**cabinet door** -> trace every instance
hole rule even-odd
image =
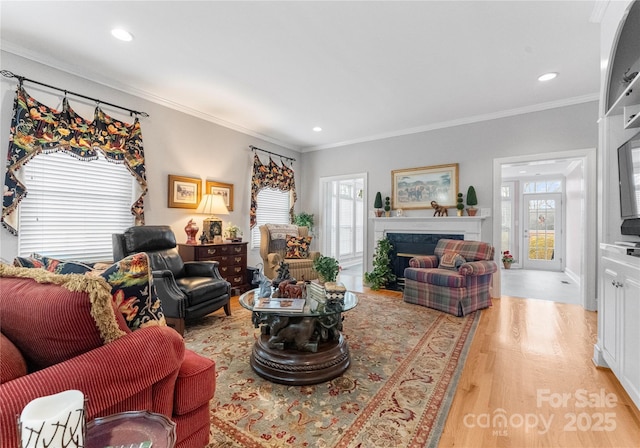
[[[623,281],[623,285],[619,288],[621,293],[622,317],[623,321],[622,328],[622,376],[625,388],[640,408],[640,324],[640,283],[637,279],[626,276]]]
[[[603,316],[602,320],[603,326],[602,332],[603,348],[603,355],[609,366],[614,372],[618,372],[618,333],[620,329],[618,323],[619,296],[618,291],[619,274],[605,267],[604,273],[602,307]]]

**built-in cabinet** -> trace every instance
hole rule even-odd
[[[637,254],[638,249],[615,242],[626,241],[632,244],[640,241],[639,237],[622,235],[619,202],[617,148],[635,134],[640,126],[640,75],[633,73],[640,73],[640,0],[625,4],[611,4],[607,11],[610,15],[601,25],[603,42],[611,42],[603,45],[602,61],[610,61],[603,74],[605,80],[601,94],[600,147],[601,182],[603,186],[600,209],[600,253],[598,275],[598,339],[594,349],[594,361],[597,365],[610,368],[635,404],[640,410],[640,258]],[[604,50],[605,45],[610,48],[609,54]]]
[[[601,285],[600,290],[601,306],[599,316],[599,334],[601,342],[601,355],[606,364],[615,374],[636,405],[640,409],[640,324],[640,260],[638,256],[627,255],[627,252],[636,250],[624,246],[601,244]]]

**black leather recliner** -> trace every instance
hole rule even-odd
[[[184,262],[178,252],[175,235],[169,226],[136,226],[128,228],[123,234],[112,234],[114,262],[135,253],[144,252],[149,255],[155,285],[168,324],[176,329],[182,335],[184,331],[185,322],[200,318],[222,307],[227,315],[231,315],[230,302],[231,292],[229,283],[222,278],[218,270],[218,261]]]

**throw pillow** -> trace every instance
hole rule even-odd
[[[312,238],[311,236],[302,237],[287,235],[286,251],[285,258],[288,259],[305,259],[309,257],[309,249]]]
[[[166,322],[160,300],[157,296],[155,289],[148,254],[141,252],[129,256],[115,263],[100,274],[109,284],[112,288],[111,292],[113,301],[116,307],[123,315],[129,329],[134,330],[149,326],[159,325],[164,326]]]
[[[28,257],[16,257],[14,260],[14,266],[30,268],[40,268],[56,274],[73,274],[71,273],[83,274],[92,270],[92,267],[83,263],[75,261],[65,261],[40,255],[35,253]]]
[[[438,268],[452,270],[457,271],[462,264],[467,261],[459,254],[455,252],[445,251],[440,259],[440,262]]]

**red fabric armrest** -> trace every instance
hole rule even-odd
[[[463,263],[460,267],[458,273],[465,276],[476,276],[489,274],[497,271],[497,265],[494,261],[490,260],[483,260],[477,261]]]
[[[429,255],[427,256],[422,256],[414,257],[409,260],[409,266],[413,268],[438,268],[438,258],[434,255]]]
[[[182,337],[171,328],[158,326],[139,329],[117,340],[71,359],[0,385],[0,437],[3,447],[17,446],[16,415],[20,414],[25,405],[35,398],[53,394],[66,390],[75,389],[82,391],[88,400],[86,420],[90,421],[102,411],[127,398],[149,389],[150,397],[155,384],[170,379],[171,384],[175,383],[184,355],[184,343]],[[171,416],[171,403],[165,413]]]

